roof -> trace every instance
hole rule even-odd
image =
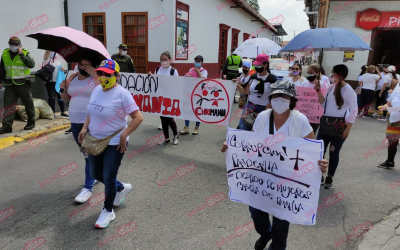
[[[237,6],[232,6],[229,8],[240,8],[249,14],[257,20],[254,21],[258,21],[260,22],[273,32],[273,33],[278,35],[279,34],[276,28],[270,23],[259,13],[250,5],[245,1],[243,0],[231,0],[229,1],[236,5]]]
[[[284,29],[283,30],[282,24],[271,24],[274,26],[278,33],[277,35],[282,35],[282,36],[284,35],[288,35]]]

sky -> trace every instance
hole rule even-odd
[[[268,20],[277,16],[282,15],[284,19],[282,24],[284,29],[288,35],[283,37],[283,41],[290,41],[294,36],[294,32],[296,35],[308,29],[309,29],[308,18],[304,11],[305,7],[304,0],[299,1],[293,0],[258,0],[260,8],[260,14],[264,16]]]

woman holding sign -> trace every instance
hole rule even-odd
[[[321,127],[318,134],[317,139],[324,141],[324,156],[329,145],[330,143],[329,158],[329,170],[324,185],[326,189],[333,187],[333,178],[339,163],[339,157],[340,151],[344,142],[349,135],[349,133],[355,120],[358,108],[357,105],[357,99],[356,94],[352,87],[344,81],[348,74],[348,67],[342,64],[333,67],[332,74],[332,78],[335,84],[332,88],[328,90],[324,97],[320,90],[321,86],[317,83],[314,87],[318,94],[318,98],[321,105],[324,109],[324,116],[321,117]],[[329,122],[341,120],[340,119],[344,120],[343,124],[339,122],[333,131],[329,131],[322,126],[322,123],[329,120]]]
[[[295,85],[287,81],[281,81],[271,85],[271,92],[268,98],[271,102],[272,108],[260,113],[257,117],[253,127],[253,131],[267,135],[271,135],[283,133],[285,137],[294,137],[311,139],[315,139],[313,131],[306,116],[298,111],[294,109],[296,105],[297,101]],[[278,249],[283,250],[286,248],[290,222],[273,217],[272,225],[269,219],[269,214],[253,207],[249,206],[250,213],[256,230],[261,236],[256,242],[254,248],[256,250],[263,250],[266,246],[268,242],[273,239],[269,249],[274,250]],[[317,162],[322,172],[326,172],[328,161],[324,159]],[[228,148],[226,141],[221,148],[221,152],[225,152]]]

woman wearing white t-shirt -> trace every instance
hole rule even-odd
[[[362,76],[366,73],[367,69],[367,66],[365,65],[361,67],[361,72],[359,76],[358,77],[358,85],[356,89],[357,99],[357,105],[359,106],[361,102],[361,89],[363,84],[362,80]]]
[[[116,134],[109,142],[107,148],[97,156],[89,155],[89,160],[90,172],[93,177],[104,184],[105,188],[105,199],[101,214],[96,222],[95,227],[100,228],[105,228],[115,219],[115,215],[113,211],[113,206],[120,206],[124,201],[127,194],[131,192],[132,188],[131,184],[124,184],[117,180],[117,174],[128,145],[129,135],[136,130],[143,120],[143,117],[130,92],[118,84],[120,66],[113,60],[108,59],[103,61],[97,70],[98,82],[100,85],[96,86],[92,93],[87,109],[88,113],[85,123],[79,135],[79,142],[82,142],[89,129],[92,136],[98,139],[101,139]],[[133,119],[127,127],[127,118],[128,115]]]
[[[326,189],[333,187],[333,178],[339,163],[339,157],[340,151],[344,142],[349,135],[349,133],[355,120],[358,108],[357,107],[356,94],[352,87],[344,81],[348,75],[348,67],[342,64],[333,67],[332,74],[332,78],[334,81],[334,86],[323,96],[320,90],[320,86],[316,85],[315,88],[318,94],[318,98],[321,105],[324,109],[324,115],[330,117],[345,118],[346,125],[341,138],[332,137],[326,136],[321,134],[321,129],[319,130],[317,139],[322,139],[324,142],[324,156],[329,144],[329,170],[324,184]]]
[[[160,116],[162,129],[165,137],[165,140],[159,145],[166,145],[166,143],[170,143],[169,134],[169,126],[172,130],[174,135],[173,141],[173,145],[177,145],[179,142],[179,135],[177,130],[177,126],[174,118],[168,117]],[[170,52],[166,51],[162,53],[160,57],[161,67],[157,67],[154,74],[161,75],[179,76],[178,71],[174,68],[170,66],[171,57]],[[152,75],[151,71],[147,74]]]
[[[269,67],[269,56],[265,54],[259,54],[253,64],[255,65],[255,69],[257,73],[252,75],[249,80],[249,84],[244,88],[239,84],[237,84],[237,88],[240,92],[242,94],[248,95],[248,104],[246,104],[244,108],[244,112],[249,112],[249,110],[257,114],[263,111],[270,104],[269,97],[271,89],[270,87],[273,82],[274,84],[277,80],[276,76],[271,74]],[[249,126],[244,123],[243,119],[240,119],[239,124],[239,129],[249,131],[253,128]]]
[[[65,81],[63,81],[59,87],[65,91],[60,95],[64,101],[69,103],[69,117],[71,125],[71,131],[74,138],[85,158],[85,181],[84,186],[81,191],[75,199],[76,202],[85,203],[92,195],[93,186],[95,183],[95,179],[91,177],[88,159],[88,154],[83,152],[81,149],[81,145],[78,139],[79,134],[87,117],[87,111],[86,106],[88,105],[91,94],[96,85],[93,75],[96,76],[95,69],[99,64],[99,61],[96,54],[88,52],[82,54],[78,64],[79,72],[72,75]]]
[[[386,137],[388,140],[388,145],[386,146],[388,149],[388,155],[386,161],[378,165],[378,167],[391,168],[395,166],[394,162],[395,156],[397,152],[397,147],[399,143],[400,133],[400,111],[391,111],[390,114],[389,119],[387,124]],[[387,111],[387,107],[393,107],[397,108],[400,107],[400,89],[396,89],[390,96],[387,103],[383,106],[378,109],[382,111]]]
[[[283,133],[285,137],[294,137],[310,139],[315,139],[313,131],[306,116],[298,111],[294,109],[297,101],[295,85],[286,80],[271,84],[271,93],[269,97],[272,105],[272,109],[261,112],[257,117],[252,130],[267,136],[280,133]],[[256,208],[249,206],[250,213],[253,220],[256,231],[260,234],[260,238],[255,243],[254,250],[264,249],[270,240],[272,239],[269,249],[286,249],[290,223],[288,221],[279,219],[273,216],[272,224],[269,218],[269,214]],[[328,160],[325,159],[317,161],[321,172],[326,172]],[[220,152],[225,152],[228,148],[227,142],[224,142]],[[273,131],[269,130],[273,127]]]
[[[388,67],[391,65],[384,65],[382,69],[383,69],[383,73],[382,71],[380,74],[382,77],[378,82],[375,94],[376,101],[375,104],[375,112],[373,115],[373,117],[377,117],[379,116],[378,111],[379,106],[386,104],[386,100],[383,100],[381,93],[383,88],[384,90],[385,80],[386,76],[389,74]],[[385,117],[387,116],[385,115],[384,115]],[[380,120],[382,120],[381,118]]]
[[[288,78],[289,82],[294,83],[296,87],[301,87],[301,83],[302,83],[304,79],[301,75],[302,70],[302,66],[298,63],[294,63],[291,69],[291,74],[292,76]]]
[[[378,67],[374,66],[375,65],[370,65],[367,69],[367,73],[365,73],[362,77],[362,82],[361,97],[361,101],[359,105],[359,116],[361,117],[368,118],[368,111],[370,107],[373,100],[374,95],[378,80],[379,80],[383,77],[380,74]],[[377,72],[377,74],[374,73]]]

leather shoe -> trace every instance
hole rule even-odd
[[[264,250],[270,240],[271,240],[272,236],[270,235],[266,237],[260,237],[256,242],[254,248],[254,250]]]
[[[28,123],[24,128],[24,130],[30,130],[34,128],[35,128],[35,123]]]
[[[12,132],[12,128],[7,129],[3,127],[1,127],[0,130],[0,134],[11,133]]]

